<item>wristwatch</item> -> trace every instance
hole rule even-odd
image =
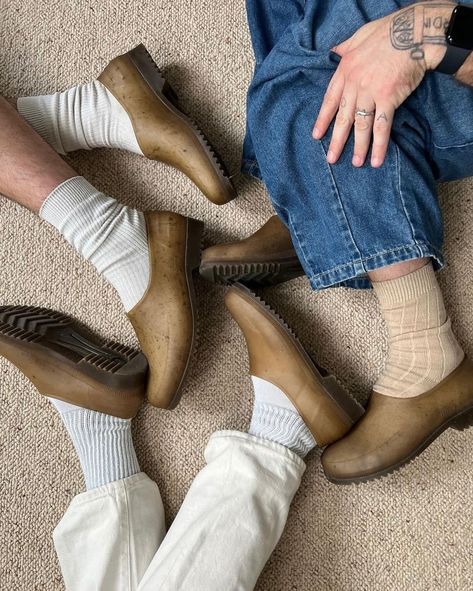
[[[453,11],[446,34],[447,50],[443,59],[437,67],[436,71],[450,75],[454,75],[460,68],[473,51],[473,6],[461,5],[457,5]]]

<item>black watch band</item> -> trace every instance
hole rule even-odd
[[[471,50],[453,46],[451,45],[447,45],[446,53],[444,57],[440,63],[434,70],[449,75],[454,75],[461,67],[472,52]]]

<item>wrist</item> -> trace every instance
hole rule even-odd
[[[416,6],[422,7],[424,15],[424,47],[425,61],[427,70],[435,70],[445,56],[447,49],[446,33],[453,11],[457,5],[456,3],[450,3],[446,2],[435,6],[430,6],[425,3],[421,3]]]

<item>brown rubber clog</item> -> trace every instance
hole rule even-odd
[[[98,79],[117,99],[129,115],[141,150],[147,158],[163,162],[178,169],[191,179],[208,199],[218,205],[224,204],[235,198],[236,194],[231,181],[222,163],[203,134],[186,114],[178,106],[176,96],[146,49],[142,44],[134,49],[112,60],[102,73]]]
[[[122,345],[111,343],[102,344],[94,337],[63,314],[43,308],[20,306],[1,306],[0,311],[0,354],[11,362],[34,384],[41,394],[92,410],[127,419],[135,416],[144,400],[147,365],[145,357],[140,353]]]
[[[150,281],[146,292],[141,300],[128,314],[149,364],[147,394],[149,402],[156,407],[170,409],[176,406],[180,398],[182,386],[188,369],[195,342],[195,302],[192,271],[199,268],[201,249],[201,238],[203,230],[203,223],[171,212],[146,212],[145,217],[147,226],[150,257]]]
[[[282,320],[263,302],[242,285],[236,284],[227,291],[225,302],[231,314],[240,327],[245,337],[249,354],[251,375],[270,382],[282,390],[296,408],[314,437],[318,446],[323,447],[343,437],[359,419],[363,414],[364,410],[344,389],[335,379],[312,361],[299,342]]]
[[[222,283],[240,282],[252,286],[274,285],[301,276],[304,272],[293,246],[290,234],[288,230],[277,216],[273,216],[259,230],[246,239],[236,242],[211,246],[203,252],[200,272],[203,277],[211,282]]]

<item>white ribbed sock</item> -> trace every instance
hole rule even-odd
[[[57,228],[70,244],[85,258],[91,261],[97,269],[116,289],[127,312],[138,303],[146,291],[149,281],[149,251],[147,237],[146,223],[142,212],[120,204],[114,199],[107,196],[96,189],[82,177],[73,177],[60,184],[46,199],[40,211],[40,216]]]
[[[133,444],[131,430],[131,420],[123,419],[79,407],[51,398],[49,399],[59,412],[77,453],[84,475],[87,491],[112,482],[126,478],[138,473],[140,469]]]
[[[372,283],[379,301],[383,317],[387,325],[389,336],[389,352],[384,369],[374,388],[378,393],[404,398],[417,396],[433,388],[453,371],[463,360],[464,354],[454,335],[445,308],[441,291],[436,278],[431,262],[417,271],[396,279]]]
[[[268,381],[252,376],[255,394],[255,401],[249,430],[249,434],[276,442],[287,447],[303,458],[317,445],[313,436],[295,407],[286,395],[278,388]]]
[[[143,154],[136,139],[131,120],[123,107],[113,95],[98,81],[73,87],[63,92],[40,96],[18,98],[17,107],[20,114],[36,131],[44,139],[61,155],[75,150],[107,147],[123,149],[139,154]]]

